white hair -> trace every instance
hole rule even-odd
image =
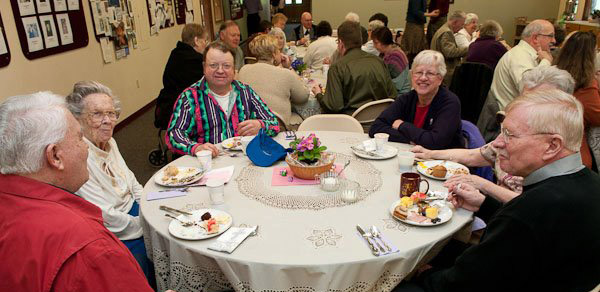
[[[345,21],[350,21],[358,23],[360,23],[360,19],[358,15],[359,14],[357,14],[353,12],[349,12],[345,17]]]
[[[48,145],[57,143],[63,140],[67,131],[67,110],[64,98],[49,92],[39,92],[34,94],[10,97],[0,105],[0,174],[28,174],[38,172],[42,167],[44,162],[45,150]]]
[[[443,56],[440,52],[433,50],[422,50],[415,58],[411,69],[414,70],[417,66],[422,65],[431,65],[436,66],[439,74],[444,77],[447,72],[445,61]]]
[[[542,33],[543,30],[545,25],[551,25],[548,21],[540,19],[537,19],[528,24],[523,30],[521,36],[523,38],[527,38],[533,36],[534,34],[538,34]]]
[[[479,20],[478,16],[474,13],[467,13],[466,16],[465,25],[469,24],[475,21],[477,21]]]
[[[466,16],[465,12],[458,10],[455,11],[448,15],[448,20],[462,19],[466,19],[467,15]]]
[[[374,21],[370,21],[368,25],[368,29],[369,31],[373,31],[378,28],[383,27],[385,27],[384,23],[382,21],[378,20],[372,20]]]
[[[112,99],[115,109],[119,114],[121,110],[120,104],[120,100],[113,94],[111,89],[104,85],[98,82],[94,81],[80,81],[74,84],[73,91],[66,97],[67,107],[76,118],[80,117],[84,109],[84,103],[85,99],[88,95],[95,94],[104,94],[108,96]]]
[[[584,130],[583,107],[581,103],[574,97],[570,94],[555,88],[542,88],[534,90],[527,91],[507,105],[506,110],[507,115],[511,111],[518,107],[524,107],[528,109],[527,120],[527,124],[533,133],[546,133],[559,134],[564,140],[564,147],[571,151],[576,152],[580,150]]]
[[[530,90],[542,85],[549,85],[570,94],[573,94],[575,86],[575,81],[569,72],[565,70],[559,69],[555,66],[538,66],[524,72],[520,84],[520,91]]]

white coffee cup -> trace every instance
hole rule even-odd
[[[212,178],[207,180],[206,185],[208,189],[211,202],[214,205],[219,205],[224,203],[224,184],[223,180],[214,178]]]
[[[208,150],[202,150],[195,153],[200,163],[200,165],[205,172],[210,171],[212,168],[212,152]]]
[[[399,150],[398,155],[399,168],[401,172],[411,172],[415,157],[415,153],[408,151],[400,151]]]
[[[385,148],[385,143],[387,143],[389,138],[389,134],[385,133],[376,133],[374,136],[376,144],[376,148],[378,152],[383,152]]]
[[[242,146],[242,150],[245,155],[246,153],[246,149],[249,143],[253,140],[255,136],[243,136],[241,139]]]

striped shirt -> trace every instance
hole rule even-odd
[[[238,136],[238,123],[253,119],[260,121],[269,136],[275,136],[279,131],[279,125],[275,116],[260,97],[256,94],[251,87],[236,80],[232,81],[232,87],[234,91],[234,100],[230,103],[231,111],[228,116],[210,92],[206,80],[203,78],[182,92],[175,103],[175,107],[164,139],[169,149],[175,153],[194,155],[192,151],[197,144],[209,143],[216,144],[231,137]]]

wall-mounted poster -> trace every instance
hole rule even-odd
[[[54,9],[56,12],[65,11],[67,10],[67,4],[66,0],[54,0]]]
[[[3,67],[8,66],[10,62],[11,58],[10,50],[7,42],[5,33],[4,29],[4,25],[0,14],[0,68]]]
[[[3,27],[0,27],[0,55],[3,55],[8,53],[8,49],[6,43],[5,44],[5,39],[3,31]]]
[[[41,15],[43,16],[39,16],[45,43],[46,47],[46,48],[50,48],[55,47],[59,45],[57,32],[55,24],[52,15]]]
[[[36,0],[37,4],[37,13],[39,14],[43,13],[47,13],[51,12],[50,1],[51,0]]]
[[[79,10],[79,0],[67,0],[68,2],[68,9],[71,10]]]
[[[28,17],[22,18],[22,20],[26,35],[29,51],[29,52],[33,52],[38,51],[43,49],[42,33],[41,33],[39,25],[36,16],[31,16],[33,17]]]
[[[212,0],[213,9],[214,17],[215,22],[220,22],[224,20],[222,2],[222,0]]]
[[[148,0],[149,20],[151,29],[151,35],[157,33],[159,29],[170,27],[175,25],[175,10],[173,0]]]
[[[31,15],[36,13],[35,7],[33,1],[35,0],[18,0],[18,4],[19,10],[21,16]]]
[[[69,18],[68,14],[64,13],[65,14],[58,14],[56,15],[58,28],[59,28],[59,33],[62,45],[73,43],[73,35]]]

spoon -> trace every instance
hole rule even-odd
[[[392,250],[382,238],[377,228],[373,225],[371,228],[371,233],[374,237],[379,239],[383,244],[388,251],[392,251]]]
[[[348,160],[345,164],[341,171],[338,173],[338,178],[350,163],[352,161]]]

